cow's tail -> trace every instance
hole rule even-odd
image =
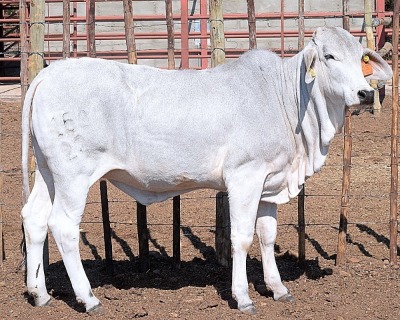
[[[32,105],[33,100],[37,87],[41,81],[38,76],[32,83],[27,92],[24,102],[22,112],[22,190],[23,204],[27,203],[30,194],[29,179],[29,151],[30,129],[30,125]]]

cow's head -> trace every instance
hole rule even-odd
[[[369,105],[373,103],[374,92],[364,76],[361,64],[363,60],[367,62],[370,70],[368,78],[380,80],[389,80],[392,76],[392,71],[389,65],[376,53],[369,49],[363,48],[356,38],[342,28],[325,28],[320,28],[314,33],[312,41],[308,44],[304,50],[304,62],[306,69],[305,82],[311,84],[318,78],[318,85],[323,94],[326,99],[338,102],[340,101],[347,106],[352,106]]]

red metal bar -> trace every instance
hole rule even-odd
[[[377,48],[378,50],[383,47],[384,43],[385,45],[386,39],[385,26],[382,24],[376,28],[376,35],[377,33],[376,40]],[[375,10],[377,13],[377,18],[383,18],[386,16],[385,13],[385,0],[376,0],[376,5]]]
[[[306,18],[341,18],[344,13],[337,11],[339,12],[308,12],[303,16]],[[134,15],[132,19],[139,21],[165,21],[165,15],[157,14],[159,15]],[[269,12],[267,13],[259,13],[255,15],[256,19],[282,19],[282,14],[279,12]],[[123,15],[106,16],[96,16],[96,22],[119,22],[123,20]],[[224,14],[224,20],[247,20],[247,13],[231,13],[229,14]],[[209,15],[195,14],[192,16],[188,16],[188,20],[209,19]],[[57,22],[62,23],[62,16],[54,16],[50,17],[46,17],[44,22]],[[285,18],[298,18],[298,12],[285,12],[283,16]],[[19,19],[0,19],[0,23],[19,23]],[[86,17],[84,16],[71,17],[71,21],[86,22]],[[362,17],[365,13],[356,11],[358,12],[349,12],[349,15],[353,17]],[[182,15],[173,15],[173,20],[181,20]],[[389,13],[385,16],[390,16],[393,14]],[[377,13],[373,13],[374,16],[377,16]],[[185,0],[180,1],[185,2]],[[29,23],[29,18],[27,20]]]
[[[95,40],[124,40],[125,36],[124,32],[108,32],[106,33],[99,33],[95,35]],[[135,33],[135,39],[167,39],[167,32],[142,32],[140,33]],[[257,31],[257,38],[280,38],[282,34],[281,31],[262,31]],[[248,38],[248,31],[225,31],[226,38]],[[188,36],[189,39],[208,39],[209,35],[209,31],[204,35],[199,32],[191,32]],[[62,34],[45,35],[45,41],[62,41]],[[76,34],[76,33],[71,36],[71,40],[78,41],[83,41],[87,39],[85,33]],[[285,38],[288,37],[298,37],[298,30],[286,30],[283,34]],[[0,42],[18,42],[19,38],[14,33],[12,38],[0,38]],[[365,32],[353,30],[354,31],[350,31],[355,37],[365,36]],[[313,30],[305,30],[305,37],[311,37],[313,33]],[[180,39],[182,36],[180,32],[175,32],[175,39]],[[392,29],[386,29],[388,35],[392,34]]]
[[[189,21],[188,12],[188,0],[181,0],[181,17],[180,15],[181,21],[181,57],[182,55],[181,62],[181,66],[184,70],[185,69],[189,68],[189,40],[188,19]]]
[[[208,45],[209,33],[207,30],[207,20],[201,18],[200,23],[200,30],[201,38],[200,36],[201,42],[200,40],[201,46],[201,69],[206,69],[208,66]],[[200,15],[206,15],[208,11],[207,10],[207,0],[200,0]]]
[[[281,41],[281,52],[280,54],[282,58],[284,55],[284,17],[285,19],[284,10],[284,0],[281,0],[281,4],[280,21],[281,31],[280,35]]]

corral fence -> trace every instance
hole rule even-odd
[[[390,198],[390,205],[387,209],[390,229],[390,262],[397,264],[397,164],[398,46],[398,1],[394,1],[394,7],[386,7],[392,2],[381,0],[360,2],[348,0],[328,1],[281,0],[277,1],[237,0],[228,1],[216,0],[115,1],[73,0],[69,1],[51,0],[36,0],[26,1],[0,0],[0,83],[20,82],[22,101],[29,83],[43,66],[61,58],[87,56],[118,60],[172,69],[181,68],[192,68],[203,69],[237,57],[250,48],[268,48],[283,57],[289,57],[299,52],[317,26],[342,26],[367,45],[386,54],[391,49],[386,42],[393,42],[392,61],[394,67],[392,129],[391,135],[390,166],[390,191],[377,197]],[[340,198],[337,209],[340,213],[339,234],[337,248],[337,264],[343,263],[344,244],[351,241],[347,236],[350,178],[352,137],[351,126],[351,115],[347,111],[344,138],[344,148],[342,186],[341,193],[327,194]],[[214,196],[216,212],[215,243],[218,260],[223,264],[229,264],[230,259],[229,230],[229,213],[227,195],[222,192]],[[298,199],[298,217],[280,227],[294,227],[299,235],[298,256],[300,264],[305,262],[305,240],[313,241],[305,231],[306,226],[320,226],[324,224],[307,221],[305,207],[309,197],[322,197],[327,195],[310,192],[304,187]],[[149,229],[153,225],[147,221],[146,207],[137,202],[136,220],[142,269],[147,269],[149,252]],[[107,181],[101,181],[100,185],[105,255],[108,267],[112,270],[112,231],[110,227],[107,187]],[[172,206],[173,260],[176,267],[180,264],[180,237],[183,227],[180,214],[182,201],[189,198],[174,197]],[[0,232],[3,236],[4,218],[0,214]],[[4,249],[0,240],[0,263],[3,259]],[[375,84],[377,93],[385,89],[381,84]],[[3,176],[0,152],[1,186]],[[2,197],[0,213],[5,205]]]

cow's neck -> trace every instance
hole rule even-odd
[[[331,107],[332,102],[326,99],[318,84],[317,76],[312,85],[308,85],[304,82],[305,76],[305,68],[302,53],[301,53],[290,59],[285,59],[283,63],[283,71],[284,75],[283,80],[283,92],[293,91],[293,94],[286,95],[291,101],[286,100],[285,107],[287,111],[298,116],[293,116],[291,121],[292,129],[295,133],[296,147],[300,162],[299,166],[299,170],[304,171],[305,176],[311,176],[314,172],[318,172],[324,163],[331,142],[337,129],[341,127],[343,119],[339,119],[335,114],[330,114],[328,111]]]

